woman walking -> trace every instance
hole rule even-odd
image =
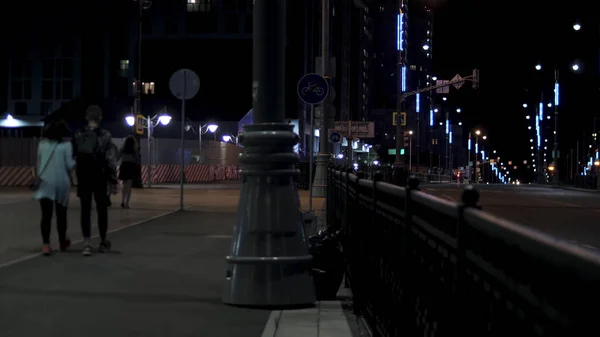
[[[40,202],[42,215],[41,222],[41,231],[43,244],[42,251],[45,256],[51,255],[50,236],[53,210],[56,211],[57,226],[60,250],[65,251],[70,245],[70,241],[67,237],[67,210],[71,186],[71,172],[75,165],[71,143],[64,140],[70,132],[65,122],[54,122],[45,128],[40,142],[38,146],[38,156],[37,161],[35,191],[34,198]]]
[[[121,207],[125,208],[129,208],[129,203],[132,191],[133,183],[137,176],[138,152],[136,140],[133,136],[130,136],[125,139],[124,144],[120,152],[121,162],[118,179],[123,182],[122,199]]]

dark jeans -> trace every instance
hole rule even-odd
[[[105,240],[106,239],[108,224],[108,212],[109,198],[107,186],[106,184],[101,184],[94,186],[78,186],[78,195],[80,199],[81,207],[81,224],[83,237],[88,240],[91,236],[91,216],[92,198],[95,200],[98,219],[98,227],[101,240]]]
[[[60,244],[61,243],[65,242],[66,237],[67,223],[67,207],[64,206],[50,199],[45,198],[40,200],[41,209],[42,213],[41,226],[41,232],[44,245],[45,244],[49,244],[50,240],[50,236],[52,219],[54,209],[56,210],[57,226],[59,237]]]

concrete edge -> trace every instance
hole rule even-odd
[[[166,212],[141,220],[122,227],[116,229],[110,230],[106,233],[111,234],[117,232],[148,222],[179,212],[179,210],[174,210]],[[33,259],[42,255],[41,251],[40,253],[36,253],[32,254],[10,261],[0,264],[0,269],[1,269],[23,262]],[[72,241],[72,246],[83,242],[83,238],[79,240]],[[95,235],[90,238],[95,239],[99,237],[99,235]]]
[[[271,311],[271,312],[268,319],[264,329],[261,335],[261,337],[274,337],[276,334],[280,319],[283,312],[281,311]]]

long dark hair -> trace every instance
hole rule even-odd
[[[70,133],[70,130],[67,124],[63,121],[53,121],[43,129],[42,137],[50,140],[60,142],[64,140],[64,138],[68,137]]]
[[[130,154],[135,154],[137,146],[137,144],[135,138],[131,136],[129,136],[125,139],[124,144],[122,150],[123,153]]]

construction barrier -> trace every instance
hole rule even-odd
[[[237,180],[239,176],[238,172],[239,168],[235,165],[221,165],[220,166],[191,164],[184,167],[185,183],[198,183],[229,180]],[[19,166],[17,167],[0,167],[0,187],[23,187],[30,186],[33,181],[35,172],[34,167],[26,166]],[[152,172],[152,184],[171,183],[178,183],[180,180],[180,166],[175,164],[169,165],[153,165],[151,170]],[[142,181],[146,184],[148,176],[148,166],[142,166]],[[75,174],[73,174],[73,182],[76,184]]]

